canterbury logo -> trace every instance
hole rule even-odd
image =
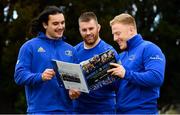
[[[72,51],[68,50],[66,50],[65,53],[65,55],[70,56],[72,56]]]
[[[39,47],[38,52],[47,52],[41,47]]]

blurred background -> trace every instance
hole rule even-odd
[[[19,49],[23,43],[32,38],[32,37],[28,32],[28,26],[31,20],[37,16],[46,6],[51,5],[55,5],[62,9],[65,13],[66,23],[66,30],[64,35],[67,37],[66,41],[74,46],[82,40],[79,33],[78,26],[78,18],[81,13],[85,11],[91,11],[95,12],[101,25],[101,29],[100,36],[108,43],[114,46],[115,49],[120,53],[119,47],[113,40],[110,27],[109,22],[114,16],[124,12],[130,13],[135,17],[137,22],[138,32],[141,33],[145,40],[148,40],[153,42],[159,46],[165,54],[167,62],[166,66],[166,70],[164,83],[161,89],[160,97],[158,101],[158,105],[160,113],[180,113],[180,72],[177,65],[180,65],[180,10],[179,6],[180,4],[180,0],[0,0],[0,67],[0,113],[26,113],[26,102],[24,88],[23,86],[17,86],[15,83],[13,78],[15,65]]]

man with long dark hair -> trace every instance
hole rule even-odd
[[[70,45],[63,41],[63,35],[65,28],[65,19],[63,14],[61,10],[57,7],[53,6],[49,6],[43,11],[40,14],[37,18],[32,21],[31,32],[33,34],[37,34],[37,36],[23,44],[20,49],[15,69],[14,77],[15,81],[18,85],[24,85],[25,87],[27,103],[28,108],[27,109],[27,113],[32,114],[40,113],[41,114],[49,114],[56,113],[54,114],[65,113],[72,113],[72,102],[69,96],[68,92],[63,86],[58,84],[51,60],[55,59],[67,62],[72,62],[73,64],[76,60],[75,52],[74,48]]]

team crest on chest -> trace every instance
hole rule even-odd
[[[135,55],[130,55],[129,58],[129,60],[135,60]]]
[[[72,51],[70,50],[66,50],[65,53],[65,55],[70,56],[72,56]]]

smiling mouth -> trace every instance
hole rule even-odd
[[[58,34],[62,34],[64,30],[57,30],[59,31],[54,31],[57,32]]]
[[[124,43],[122,41],[118,41],[118,44],[121,45]]]

